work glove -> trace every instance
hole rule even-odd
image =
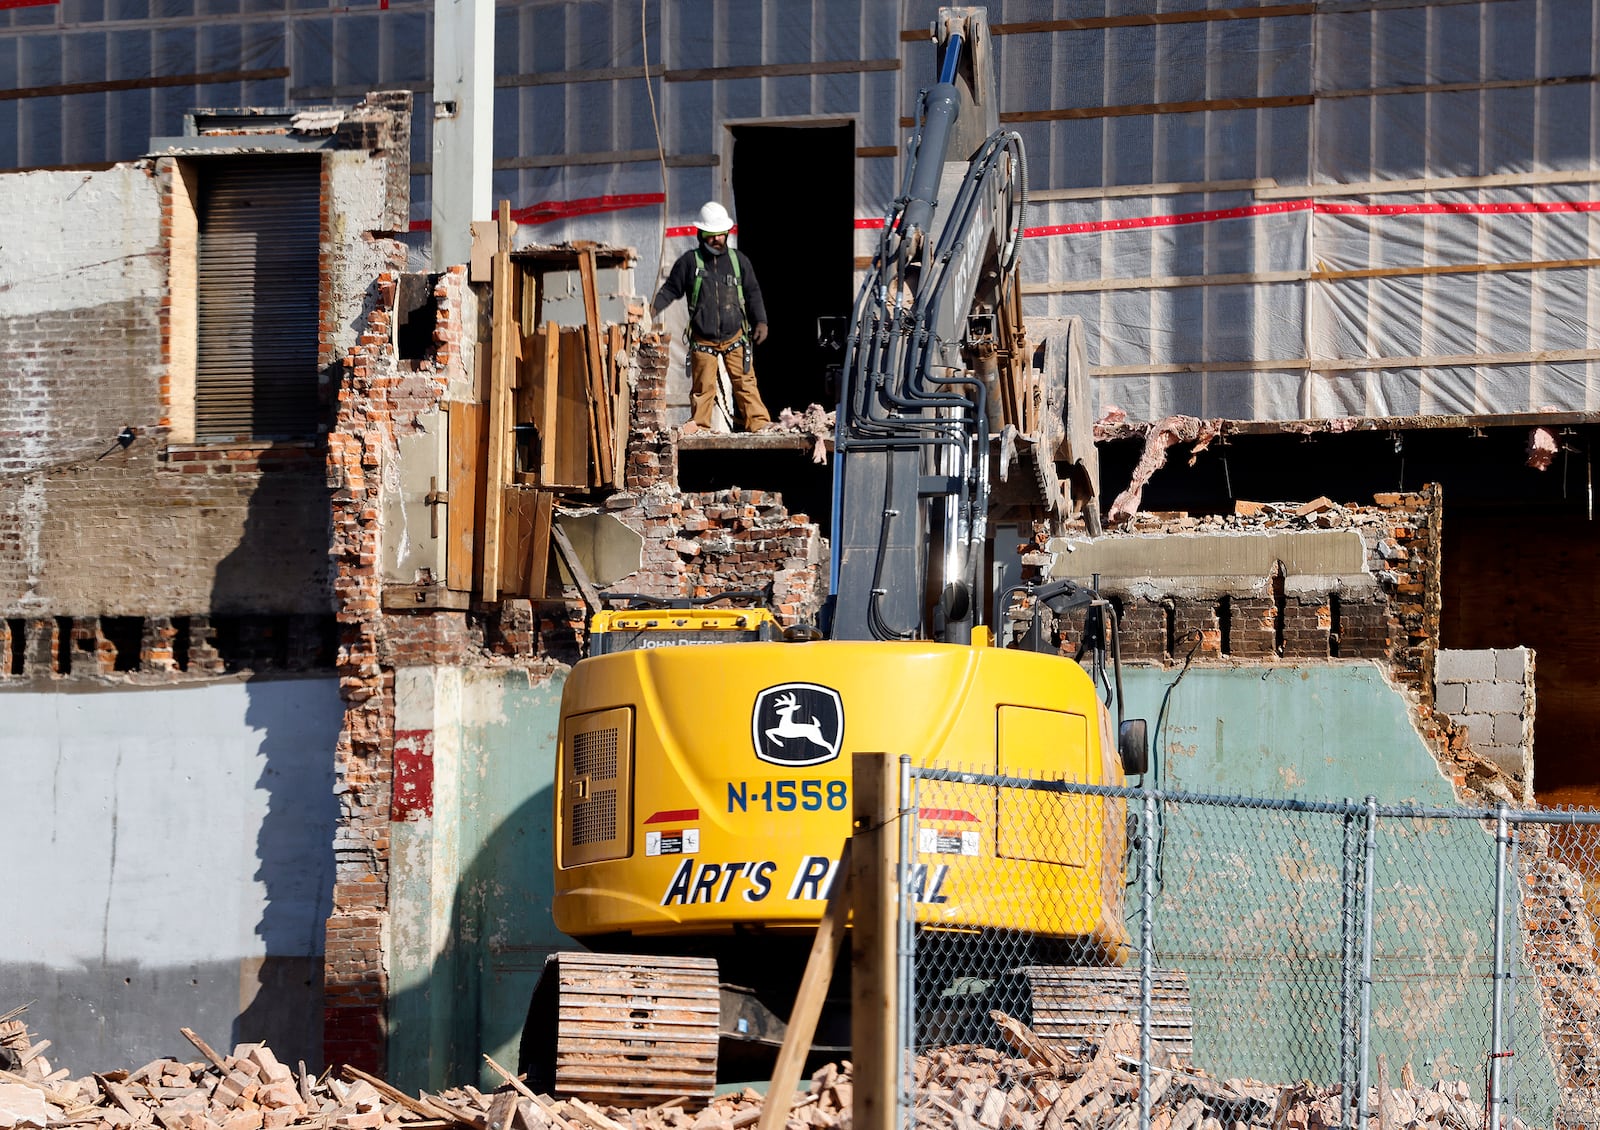
[[[759,345],[765,341],[768,335],[768,327],[766,323],[759,323],[754,326],[752,335],[754,343]]]

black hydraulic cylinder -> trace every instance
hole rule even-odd
[[[925,232],[932,220],[940,181],[954,125],[960,109],[960,92],[953,83],[941,82],[930,90],[925,103],[925,122],[916,157],[916,167],[908,192],[908,201],[901,219],[902,233]]]

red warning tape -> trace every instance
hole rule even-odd
[[[1545,214],[1600,212],[1600,201],[1395,204],[1386,205],[1350,204],[1304,199],[1232,208],[1033,227],[1023,230],[1026,239],[1158,228],[1308,211],[1317,214],[1363,216]],[[599,196],[566,201],[545,201],[510,213],[515,223],[532,225],[665,203],[662,193]],[[854,219],[854,230],[881,230],[885,224],[883,216]],[[690,238],[697,232],[693,224],[668,227],[664,234],[669,238]],[[0,0],[0,8],[55,2],[59,0]],[[429,220],[413,221],[412,231],[430,229]]]
[[[543,201],[522,209],[511,210],[510,217],[518,225],[536,225],[564,219],[661,204],[666,201],[663,193],[596,196],[564,201]],[[418,219],[410,224],[410,231],[431,230],[431,221]],[[10,0],[0,0],[0,6],[4,6]],[[692,227],[686,231],[694,232]]]
[[[1306,199],[1234,208],[1045,226],[1025,229],[1024,236],[1031,238],[1156,228],[1306,211],[1316,214],[1367,216],[1426,215],[1484,215],[1540,213],[1583,213],[1600,211],[1600,201],[1487,203],[1483,204],[1452,203],[1373,205],[1326,202]]]

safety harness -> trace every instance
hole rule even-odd
[[[691,350],[709,354],[720,358],[738,348],[746,347],[749,331],[742,280],[742,273],[739,256],[731,246],[725,252],[730,258],[742,322],[741,334],[728,344],[719,348],[714,344],[695,341],[691,334],[687,342]],[[697,310],[703,283],[709,273],[708,264],[699,247],[694,250],[696,267],[687,301],[692,326],[694,314]]]

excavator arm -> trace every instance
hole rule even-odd
[[[1025,347],[1014,289],[1026,194],[1025,158],[1020,135],[998,129],[993,61],[983,8],[946,8],[935,23],[940,81],[923,93],[902,189],[883,225],[879,248],[854,305],[837,417],[832,576],[826,631],[835,639],[967,642],[983,615],[982,575],[989,503],[992,378],[1003,349],[1010,361]]]

